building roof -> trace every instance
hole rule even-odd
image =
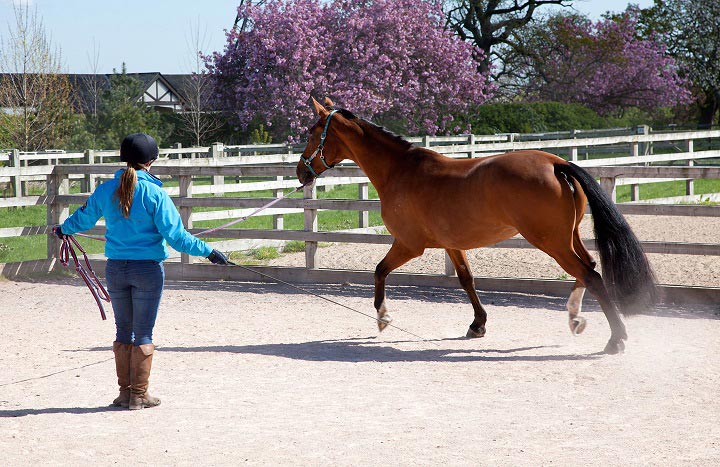
[[[128,75],[139,80],[142,84],[144,90],[142,94],[137,96],[137,100],[142,100],[146,105],[160,109],[172,111],[181,111],[187,107],[182,84],[190,79],[191,75],[163,75],[157,71],[147,73],[128,73]],[[99,97],[112,85],[111,77],[115,74],[66,74],[67,78],[74,91],[79,110],[86,112],[93,109],[95,103],[99,102]],[[0,74],[0,83],[4,78],[4,74]]]

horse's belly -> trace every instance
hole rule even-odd
[[[402,222],[386,222],[387,229],[395,238],[408,246],[416,248],[441,248],[467,250],[494,244],[514,236],[518,232],[515,228],[507,224],[494,222],[488,223],[481,220],[466,216],[462,218],[447,218],[441,215],[431,216],[426,222],[413,222],[408,217]]]
[[[496,224],[483,225],[483,224],[470,225],[458,225],[440,229],[432,236],[437,248],[443,248],[467,250],[491,245],[507,239],[517,234],[517,230],[511,226]]]

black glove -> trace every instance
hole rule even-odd
[[[211,253],[207,258],[210,261],[215,264],[222,265],[229,265],[229,258],[223,253],[215,249],[213,249]]]
[[[62,231],[60,225],[56,225],[52,230],[54,235],[56,235],[59,239],[63,240],[65,237],[65,236]]]

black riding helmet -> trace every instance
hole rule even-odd
[[[122,140],[120,151],[120,159],[122,162],[143,164],[149,162],[158,158],[159,152],[158,146],[155,140],[149,135],[142,133],[135,133],[127,136]]]

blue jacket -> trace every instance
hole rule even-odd
[[[165,242],[178,251],[192,255],[207,257],[212,251],[211,247],[185,230],[178,212],[169,195],[161,188],[162,182],[146,171],[137,171],[138,182],[136,185],[129,218],[123,216],[115,193],[124,169],[115,172],[114,179],[102,183],[91,195],[85,204],[64,221],[61,227],[63,233],[69,235],[87,230],[93,227],[101,216],[105,218],[106,228],[106,239],[105,254],[107,258],[118,260],[149,260],[164,261],[169,255]]]

